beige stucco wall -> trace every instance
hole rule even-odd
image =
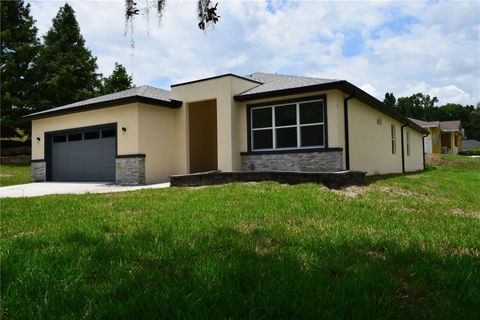
[[[179,144],[176,169],[180,172],[189,172],[189,166],[188,109],[186,106],[190,103],[216,99],[217,103],[217,137],[218,169],[224,171],[233,171],[240,170],[240,135],[238,118],[240,114],[236,103],[233,98],[237,94],[242,92],[257,85],[256,83],[231,76],[217,78],[193,83],[172,87],[172,95],[173,99],[183,101],[183,105],[178,115],[176,122],[176,127]]]
[[[408,127],[404,127],[404,143],[405,165],[405,171],[409,172],[423,170],[423,142],[421,133]],[[409,157],[407,154],[407,131],[410,135],[410,152],[411,150]]]
[[[351,99],[348,106],[349,122],[350,152],[350,166],[351,170],[366,171],[368,175],[375,174],[380,174],[397,173],[402,172],[400,122],[369,106],[355,99]],[[396,134],[396,154],[392,154],[391,149],[391,125],[395,124]],[[382,124],[377,124],[377,118],[381,118]]]
[[[117,152],[119,155],[126,154],[135,154],[139,153],[138,116],[138,104],[133,103],[116,107],[106,108],[63,115],[40,119],[36,120],[32,120],[32,160],[39,160],[45,158],[44,149],[45,144],[44,137],[44,133],[47,132],[68,129],[111,123],[117,123]],[[122,133],[121,127],[127,128],[127,132]],[[36,137],[40,137],[41,140],[38,143]]]
[[[154,183],[168,181],[170,175],[179,173],[176,168],[177,156],[178,152],[177,145],[177,135],[175,125],[175,120],[180,110],[145,104],[140,103],[138,107],[138,119],[139,153],[145,154],[145,169],[146,183]]]

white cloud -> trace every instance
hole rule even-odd
[[[451,103],[467,104],[471,103],[472,99],[471,95],[467,93],[463,90],[454,85],[450,85],[442,87],[436,88],[432,88],[428,91],[430,95],[438,97],[440,101],[447,101]]]
[[[381,99],[385,92],[394,92],[396,96],[420,91],[437,95],[441,103],[458,102],[476,104],[480,99],[480,2],[340,2],[306,1],[284,4],[284,1],[274,1],[275,13],[268,11],[266,1],[219,1],[220,22],[212,29],[202,33],[196,26],[196,1],[169,1],[160,27],[153,13],[148,26],[143,16],[136,19],[134,32],[135,48],[132,53],[129,42],[130,38],[124,36],[124,1],[69,1],[76,11],[78,20],[87,45],[98,58],[99,72],[110,74],[116,61],[125,65],[137,84],[159,84],[165,87],[172,83],[228,72],[243,74],[259,71],[305,75],[348,80]],[[42,34],[46,32],[63,1],[33,1],[32,13]],[[362,40],[359,55],[347,56],[343,49],[351,45],[349,37],[352,32],[358,34]]]
[[[380,95],[379,94],[374,86],[369,83],[367,83],[362,85],[361,84],[360,89],[361,89],[366,92],[374,96]]]

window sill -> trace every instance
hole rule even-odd
[[[343,151],[343,148],[308,148],[306,149],[301,149],[279,150],[272,150],[256,151],[242,152],[239,154],[244,155],[253,155],[272,154],[278,154],[299,153],[303,153],[324,152],[328,152]]]

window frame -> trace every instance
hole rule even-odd
[[[391,149],[392,155],[396,155],[397,154],[396,137],[396,128],[395,124],[391,124]]]
[[[247,105],[247,122],[248,144],[248,152],[265,152],[305,150],[320,149],[328,149],[328,127],[327,108],[326,95],[320,95],[318,96],[314,96],[273,102],[260,104]],[[323,121],[303,124],[300,123],[300,105],[306,103],[311,103],[314,102],[320,102],[322,106]],[[307,146],[301,146],[301,128],[309,126],[323,126],[323,145]],[[275,109],[281,107],[295,105],[296,119],[296,124],[290,125],[276,126],[275,121]],[[276,129],[285,129],[287,128],[296,128],[296,147],[277,147],[277,138]],[[271,127],[253,128],[253,111],[255,110],[269,108],[270,108],[272,115]],[[254,149],[254,131],[258,131],[260,130],[272,130],[272,148],[268,148]]]

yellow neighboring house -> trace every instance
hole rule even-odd
[[[429,135],[424,140],[425,153],[451,153],[456,154],[462,150],[462,140],[464,136],[464,132],[460,120],[446,121],[433,121],[429,122],[411,118],[410,120],[429,131]]]

